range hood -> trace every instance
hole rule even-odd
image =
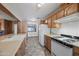
[[[78,12],[71,15],[61,18],[55,21],[55,22],[62,23],[70,22],[79,21],[79,13]]]

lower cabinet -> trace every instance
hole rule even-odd
[[[45,39],[45,46],[51,53],[51,37],[45,35],[44,37]]]
[[[21,56],[25,55],[25,51],[26,43],[26,39],[24,39],[20,47],[16,53],[15,56]]]
[[[73,55],[75,56],[79,56],[79,47],[74,47],[73,50]]]

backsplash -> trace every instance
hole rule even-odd
[[[75,36],[79,36],[79,21],[74,21],[76,22],[70,22],[64,23],[62,24],[62,28],[61,28],[57,31],[62,34],[72,35]]]
[[[51,34],[59,34],[59,29],[55,28],[52,28],[51,30]]]
[[[76,36],[79,36],[79,21],[76,21],[72,22],[62,23],[62,27],[60,29],[52,28],[51,31],[52,33],[63,34]]]

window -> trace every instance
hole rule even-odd
[[[36,24],[31,24],[29,25],[28,26],[28,32],[36,32]]]

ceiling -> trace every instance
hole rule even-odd
[[[3,3],[4,6],[11,12],[20,20],[25,20],[38,19],[38,18],[41,19],[45,17],[52,12],[54,12],[54,11],[58,9],[56,8],[58,8],[60,4],[58,3],[46,3],[42,5],[43,6],[39,8],[38,6],[37,8],[37,3]]]

